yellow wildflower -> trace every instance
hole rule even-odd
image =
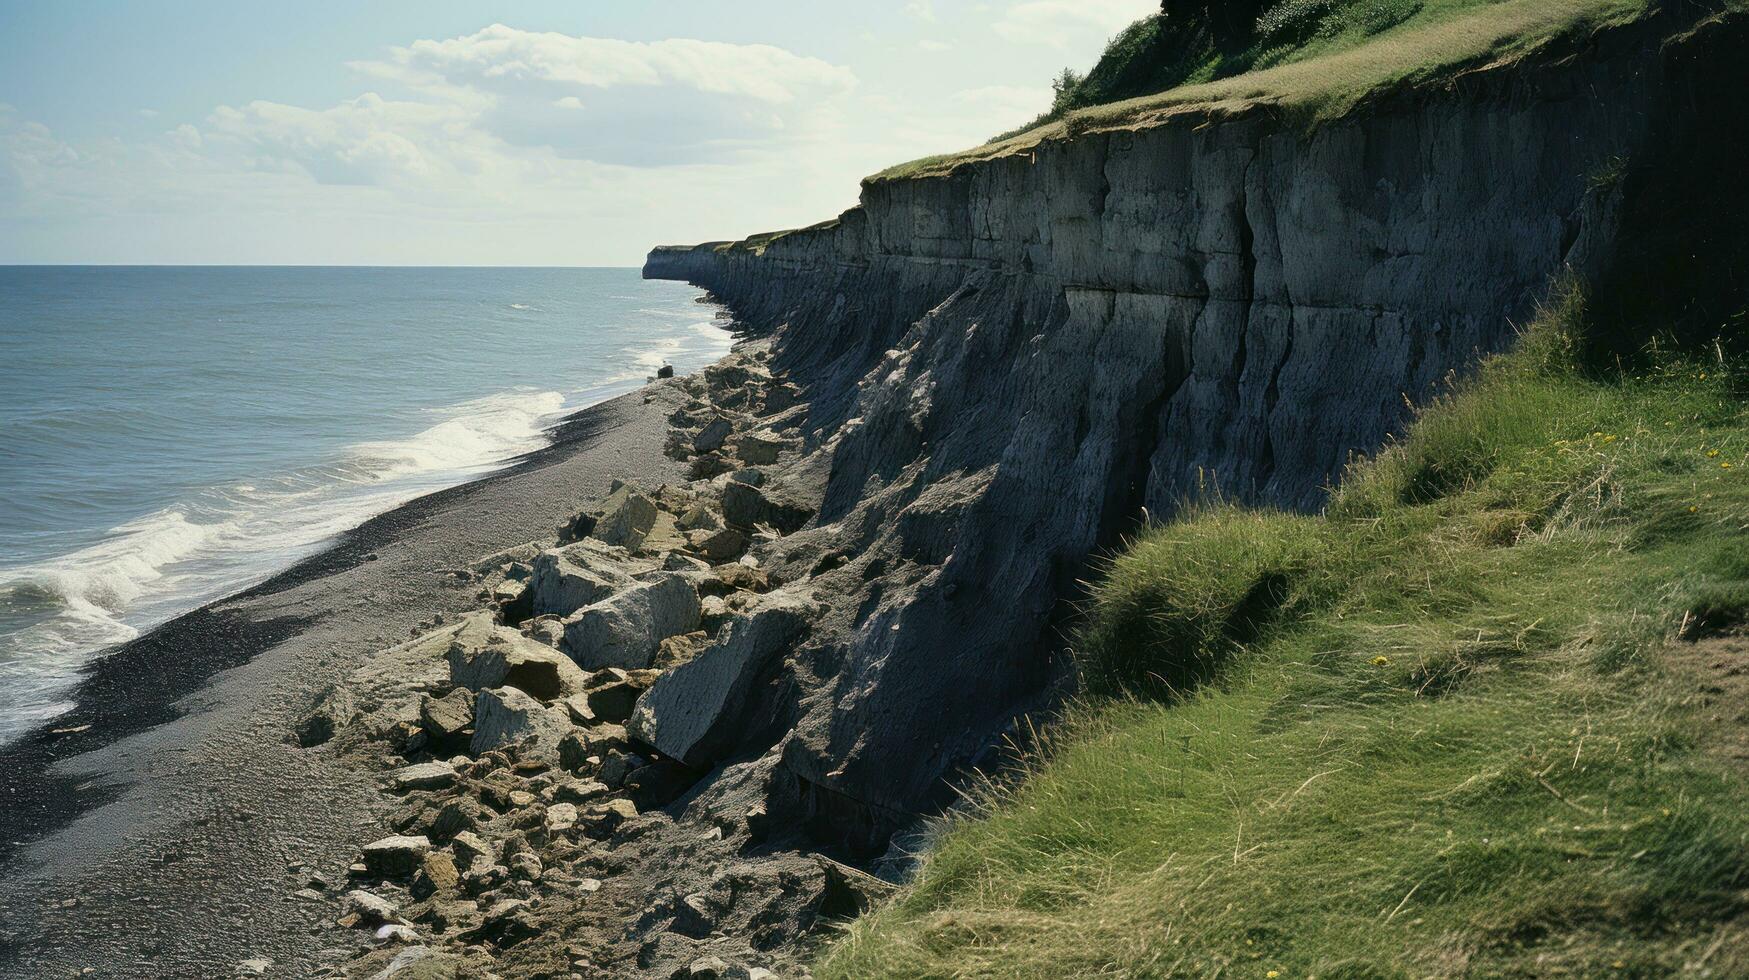
[[[1692,514],[1697,513],[1699,508],[1695,504],[1688,507],[1688,512]]]
[[[1388,658],[1382,655],[1379,655],[1372,658],[1370,662],[1375,666],[1383,667],[1388,666],[1390,662]]]
[[[1720,450],[1716,449],[1711,449],[1706,452],[1706,457],[1710,459],[1713,458],[1717,458],[1720,454]]]
[[[1721,469],[1725,469],[1727,470],[1732,468],[1732,463],[1726,461],[1719,464]]]
[[[1269,980],[1274,980],[1274,978],[1278,978],[1280,975],[1279,971],[1275,970],[1270,970],[1266,972],[1265,977]]]

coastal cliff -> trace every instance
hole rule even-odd
[[[1144,522],[1210,496],[1300,510],[1316,509],[1353,454],[1374,452],[1444,380],[1506,345],[1557,285],[1629,280],[1645,249],[1634,222],[1688,173],[1669,158],[1711,120],[1740,68],[1692,52],[1742,42],[1738,20],[1714,18],[1688,30],[1662,12],[1637,23],[1564,40],[1529,58],[1475,67],[1442,84],[1379,94],[1345,117],[1308,130],[1262,104],[1182,110],[1158,125],[1089,133],[923,177],[866,181],[860,206],[812,229],[651,252],[644,275],[687,280],[708,289],[752,332],[771,335],[773,371],[798,384],[808,404],[789,480],[819,513],[774,547],[769,567],[833,597],[810,638],[759,697],[765,723],[734,747],[738,756],[772,758],[770,796],[806,817],[817,836],[870,851],[915,814],[947,801],[952,774],[981,761],[1019,717],[1065,690],[1061,626],[1094,559]]]

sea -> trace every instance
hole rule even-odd
[[[0,267],[0,745],[64,712],[83,666],[155,625],[263,580],[370,517],[427,493],[480,477],[549,442],[548,428],[568,414],[642,385],[665,363],[686,374],[726,354],[732,338],[695,288],[615,268],[72,267]]]

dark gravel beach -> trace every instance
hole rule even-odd
[[[0,754],[0,969],[8,977],[170,977],[228,977],[244,959],[272,959],[274,976],[301,976],[350,952],[323,934],[334,913],[331,903],[297,899],[314,874],[336,883],[387,805],[369,772],[325,754],[300,751],[288,736],[317,693],[378,649],[406,638],[419,625],[478,606],[473,587],[442,571],[541,536],[618,477],[652,485],[682,478],[682,466],[662,455],[666,416],[684,399],[675,382],[661,382],[578,413],[557,429],[553,445],[490,477],[416,500],[352,530],[327,549],[257,587],[179,618],[120,648],[95,665],[76,692],[77,708]]]

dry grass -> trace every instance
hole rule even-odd
[[[1647,0],[1498,0],[1477,5],[1471,0],[1454,3],[1429,3],[1425,12],[1375,37],[1322,44],[1305,49],[1298,60],[1218,81],[1184,86],[1159,94],[1088,108],[1010,138],[958,153],[928,157],[898,165],[866,178],[872,182],[943,175],[966,163],[1025,153],[1045,141],[1067,139],[1085,133],[1156,126],[1183,114],[1233,115],[1269,106],[1309,125],[1341,116],[1372,94],[1401,85],[1434,83],[1461,70],[1525,58],[1558,37],[1631,22],[1646,13]]]

